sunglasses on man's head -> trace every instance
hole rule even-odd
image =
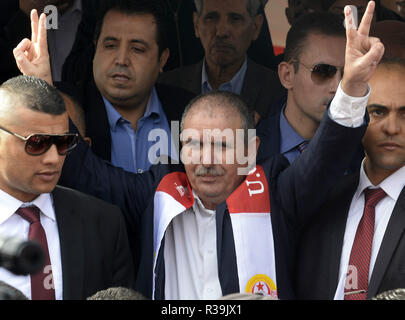
[[[344,67],[337,67],[332,65],[326,64],[317,64],[312,67],[310,67],[306,65],[295,59],[293,59],[290,63],[297,62],[303,66],[310,71],[311,71],[311,78],[314,82],[315,83],[320,84],[324,82],[333,78],[336,74],[338,70],[341,70],[341,76],[343,76],[343,71]]]
[[[78,142],[78,134],[32,134],[26,137],[20,135],[12,132],[0,126],[0,130],[2,130],[14,136],[19,138],[25,142],[25,150],[27,154],[34,156],[38,156],[43,154],[48,151],[53,144],[55,144],[57,151],[59,155],[65,155],[76,147]]]

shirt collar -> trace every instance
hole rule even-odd
[[[153,117],[156,124],[159,120],[161,115],[162,109],[161,104],[156,91],[155,87],[153,87],[150,95],[148,101],[145,111],[144,116],[143,114],[142,119],[150,117]],[[107,114],[110,130],[115,131],[118,124],[123,121],[130,122],[121,116],[121,115],[104,96],[102,96],[105,106]]]
[[[49,218],[54,221],[56,220],[54,211],[53,206],[53,201],[51,196],[52,195],[48,193],[39,195],[38,197],[31,202],[25,203],[17,199],[0,189],[0,224],[4,223],[7,220],[21,207],[26,207],[32,205],[37,206],[43,214]]]
[[[297,133],[291,126],[286,118],[284,113],[285,111],[286,105],[284,105],[281,111],[280,116],[280,130],[281,140],[280,149],[280,153],[283,154],[295,148],[302,143],[306,141],[306,140]]]
[[[221,87],[229,86],[229,91],[234,92],[232,93],[240,94],[242,89],[243,83],[247,68],[247,58],[246,56],[244,62],[239,70],[229,82],[225,83],[220,86]],[[209,83],[208,78],[206,66],[206,60],[204,59],[202,68],[201,91],[202,92],[208,91],[212,91],[212,87]]]
[[[384,180],[378,185],[374,186],[369,179],[364,169],[364,159],[363,161],[360,170],[359,186],[358,187],[355,194],[355,197],[358,198],[362,195],[363,191],[367,188],[382,188],[389,197],[396,202],[401,192],[405,185],[405,166],[395,172],[388,177]]]
[[[194,201],[193,208],[194,212],[199,212],[202,214],[213,216],[216,212],[215,210],[211,210],[206,208],[200,199],[196,194],[194,191],[192,191],[194,199]]]

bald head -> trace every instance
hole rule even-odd
[[[218,115],[222,115],[226,114],[235,115],[235,113],[240,116],[241,122],[241,129],[244,129],[246,132],[250,129],[254,129],[255,127],[254,114],[249,109],[245,102],[237,95],[226,91],[213,91],[202,95],[201,95],[192,100],[186,107],[183,113],[181,123],[181,131],[183,131],[186,118],[201,112],[207,113],[211,118],[215,118]],[[248,137],[247,133],[244,137]]]

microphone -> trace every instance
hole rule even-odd
[[[45,256],[43,251],[39,244],[31,241],[27,241],[14,237],[5,237],[0,235],[0,266],[5,268],[16,275],[26,275],[38,272],[44,265]]]

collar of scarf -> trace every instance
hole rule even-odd
[[[257,166],[249,172],[249,174],[240,186],[226,200],[231,219],[234,238],[240,293],[258,293],[277,297],[276,277],[273,234],[271,221],[269,189],[265,172],[261,166]],[[154,200],[154,272],[162,239],[169,224],[176,216],[191,208],[195,202],[186,173],[182,172],[175,172],[164,176],[157,189]],[[153,292],[156,284],[153,280]]]

